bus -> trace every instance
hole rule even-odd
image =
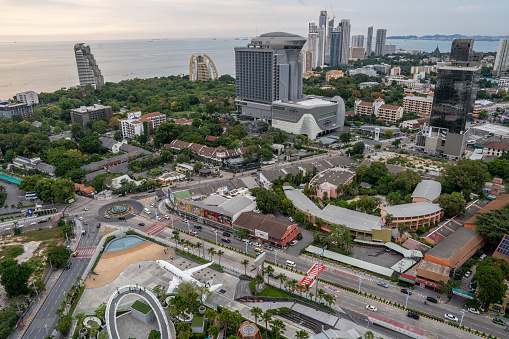
[[[38,199],[38,196],[37,198],[36,193],[32,192],[27,192],[25,195],[25,199],[28,200],[34,199]]]

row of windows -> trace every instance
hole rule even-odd
[[[334,111],[332,112],[331,112],[319,115],[318,117],[317,115],[317,120],[319,121],[325,119],[330,118],[334,116],[336,116],[336,112]]]
[[[288,121],[296,122],[300,119],[299,118],[282,114],[279,114],[273,113],[273,118],[275,118]]]

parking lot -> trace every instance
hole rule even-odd
[[[385,247],[378,246],[374,247],[365,245],[361,245],[357,244],[351,250],[351,257],[381,266],[389,268],[395,264],[404,257],[400,254],[393,251],[387,252]]]

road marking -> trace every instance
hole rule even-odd
[[[154,236],[160,233],[166,229],[166,227],[161,225],[155,224],[155,223],[143,229],[142,232]]]
[[[88,246],[84,247],[81,247],[77,248],[78,254],[76,257],[77,258],[91,258],[95,252],[97,247],[98,246]]]
[[[142,201],[146,202],[147,203],[152,201],[158,197],[156,196],[151,197],[142,199]]]

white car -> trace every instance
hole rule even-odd
[[[449,320],[457,322],[458,320],[459,319],[455,316],[451,314],[446,314],[448,313],[444,314],[444,318],[448,319]]]
[[[298,242],[297,240],[293,240],[290,244],[292,246],[296,245]]]
[[[82,209],[85,211],[87,211],[90,210],[86,207]]]
[[[105,215],[105,218],[110,219],[110,216],[109,215]]]
[[[83,217],[79,217],[79,220],[83,220],[84,218]]]
[[[164,215],[164,218],[169,219],[170,217],[168,215]]]
[[[257,242],[255,242],[254,241],[253,246],[260,247],[261,247],[261,244]]]
[[[159,217],[158,215],[156,218],[156,221],[160,221],[161,219],[160,215]]]
[[[367,305],[366,308],[367,310],[373,312],[377,312],[377,308],[371,305]]]
[[[480,311],[474,308],[469,308],[468,311],[474,314],[480,314]]]
[[[216,229],[211,229],[211,232],[214,233],[218,233],[218,230]]]
[[[155,206],[155,204],[153,203],[150,205],[153,209]]]
[[[197,234],[197,232],[195,231],[191,231],[190,234],[192,236],[196,236]]]

